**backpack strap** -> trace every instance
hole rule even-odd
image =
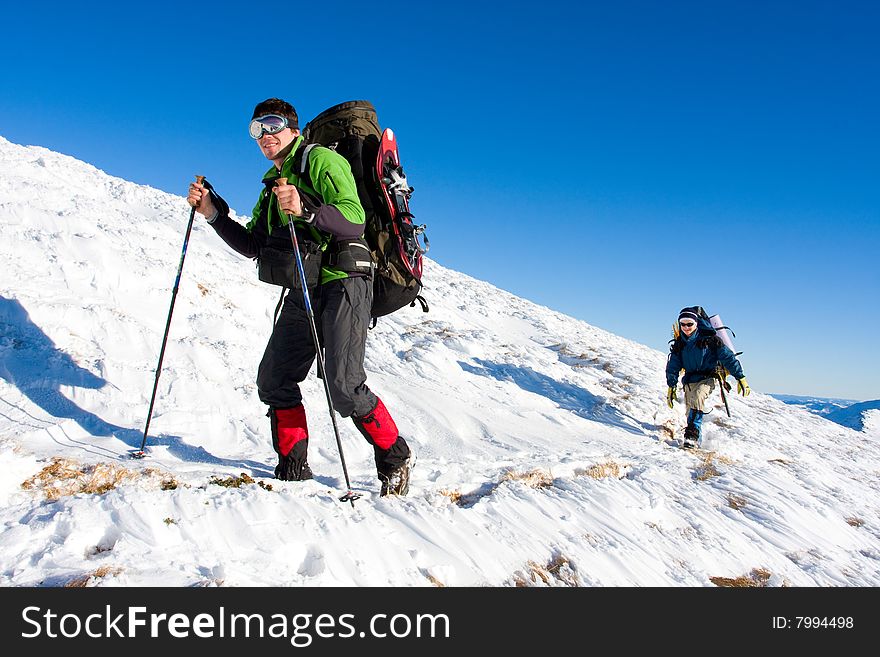
[[[695,344],[699,348],[706,348],[711,349],[716,352],[723,344],[722,340],[715,334],[698,337]]]
[[[372,255],[365,239],[359,238],[342,240],[332,239],[325,253],[325,264],[350,274],[362,274],[371,277],[375,266]]]
[[[307,181],[310,187],[314,188],[310,177],[309,164],[309,156],[313,148],[321,145],[317,143],[310,143],[301,147],[294,156],[293,165],[293,169],[297,174],[300,179]]]
[[[307,178],[309,177],[308,165],[308,161],[309,155],[313,148],[319,145],[313,143],[307,145],[304,149],[300,166],[300,176]]]

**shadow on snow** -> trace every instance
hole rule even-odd
[[[615,426],[637,435],[651,435],[649,426],[609,405],[606,400],[572,384],[564,383],[528,368],[474,359],[479,367],[459,361],[459,365],[467,372],[514,383],[524,390],[548,398],[561,408],[572,412],[582,418]]]
[[[32,322],[27,312],[18,301],[0,296],[0,378],[15,386],[23,395],[53,417],[72,419],[91,435],[115,437],[133,448],[140,448],[144,432],[109,423],[92,413],[78,406],[62,394],[60,386],[99,389],[109,383],[78,365],[71,356],[58,349],[47,335]],[[199,462],[222,466],[251,468],[260,476],[273,476],[264,463],[246,460],[223,459],[212,455],[201,446],[188,445],[178,436],[163,435],[159,437],[148,437],[148,447],[163,446],[175,457],[188,462]],[[41,424],[25,424],[34,428],[47,429],[52,425],[30,415],[22,408],[7,400],[0,400],[13,409]],[[72,443],[79,443],[84,450],[96,453],[95,446],[64,436]]]

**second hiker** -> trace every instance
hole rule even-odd
[[[685,429],[683,447],[688,448],[696,447],[700,440],[703,415],[707,412],[707,402],[715,386],[716,370],[719,364],[738,380],[737,391],[745,397],[751,392],[740,364],[734,353],[721,340],[699,306],[682,308],[678,318],[679,332],[670,349],[666,368],[667,392],[667,401],[669,408],[673,408],[680,371],[684,370],[682,382],[687,413],[687,425]]]
[[[344,417],[352,417],[356,428],[373,447],[382,495],[406,495],[409,484],[410,449],[382,401],[367,387],[364,361],[373,290],[369,257],[363,258],[364,213],[348,161],[330,149],[315,146],[308,158],[309,177],[300,177],[299,168],[305,148],[293,105],[273,97],[256,105],[250,124],[250,136],[255,139],[263,155],[273,163],[262,179],[263,186],[250,221],[245,227],[230,218],[228,205],[208,186],[191,183],[188,200],[229,246],[244,256],[258,259],[259,279],[289,289],[258,368],[257,381],[259,397],[269,408],[273,445],[279,459],[274,474],[281,480],[304,480],[313,477],[307,458],[309,433],[299,384],[305,379],[317,355],[295,265],[289,222],[293,220],[313,306],[317,331],[325,354],[325,367],[333,406]],[[290,183],[278,187],[281,177]]]

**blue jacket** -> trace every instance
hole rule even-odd
[[[716,336],[716,332],[706,320],[701,317],[697,320],[697,330],[688,338],[682,333],[672,346],[666,366],[667,387],[676,387],[680,371],[684,368],[685,374],[681,383],[686,384],[714,377],[716,367],[719,362],[738,380],[744,377],[741,365],[733,352]]]

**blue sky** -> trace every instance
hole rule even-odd
[[[294,103],[303,122],[331,104],[360,97],[373,101],[383,126],[395,128],[414,195],[411,207],[427,228],[435,261],[636,341],[665,350],[672,322],[682,306],[701,304],[734,328],[743,366],[754,390],[868,400],[880,397],[878,246],[880,242],[880,60],[880,5],[868,2],[582,2],[452,2],[379,6],[360,3],[209,3],[202,9],[179,3],[88,3],[88,11],[69,3],[41,2],[38,15],[21,3],[3,5],[0,47],[0,135],[16,143],[38,145],[75,156],[119,177],[183,195],[194,173],[205,174],[238,213],[250,213],[267,163],[245,131],[254,104],[277,95]]]

